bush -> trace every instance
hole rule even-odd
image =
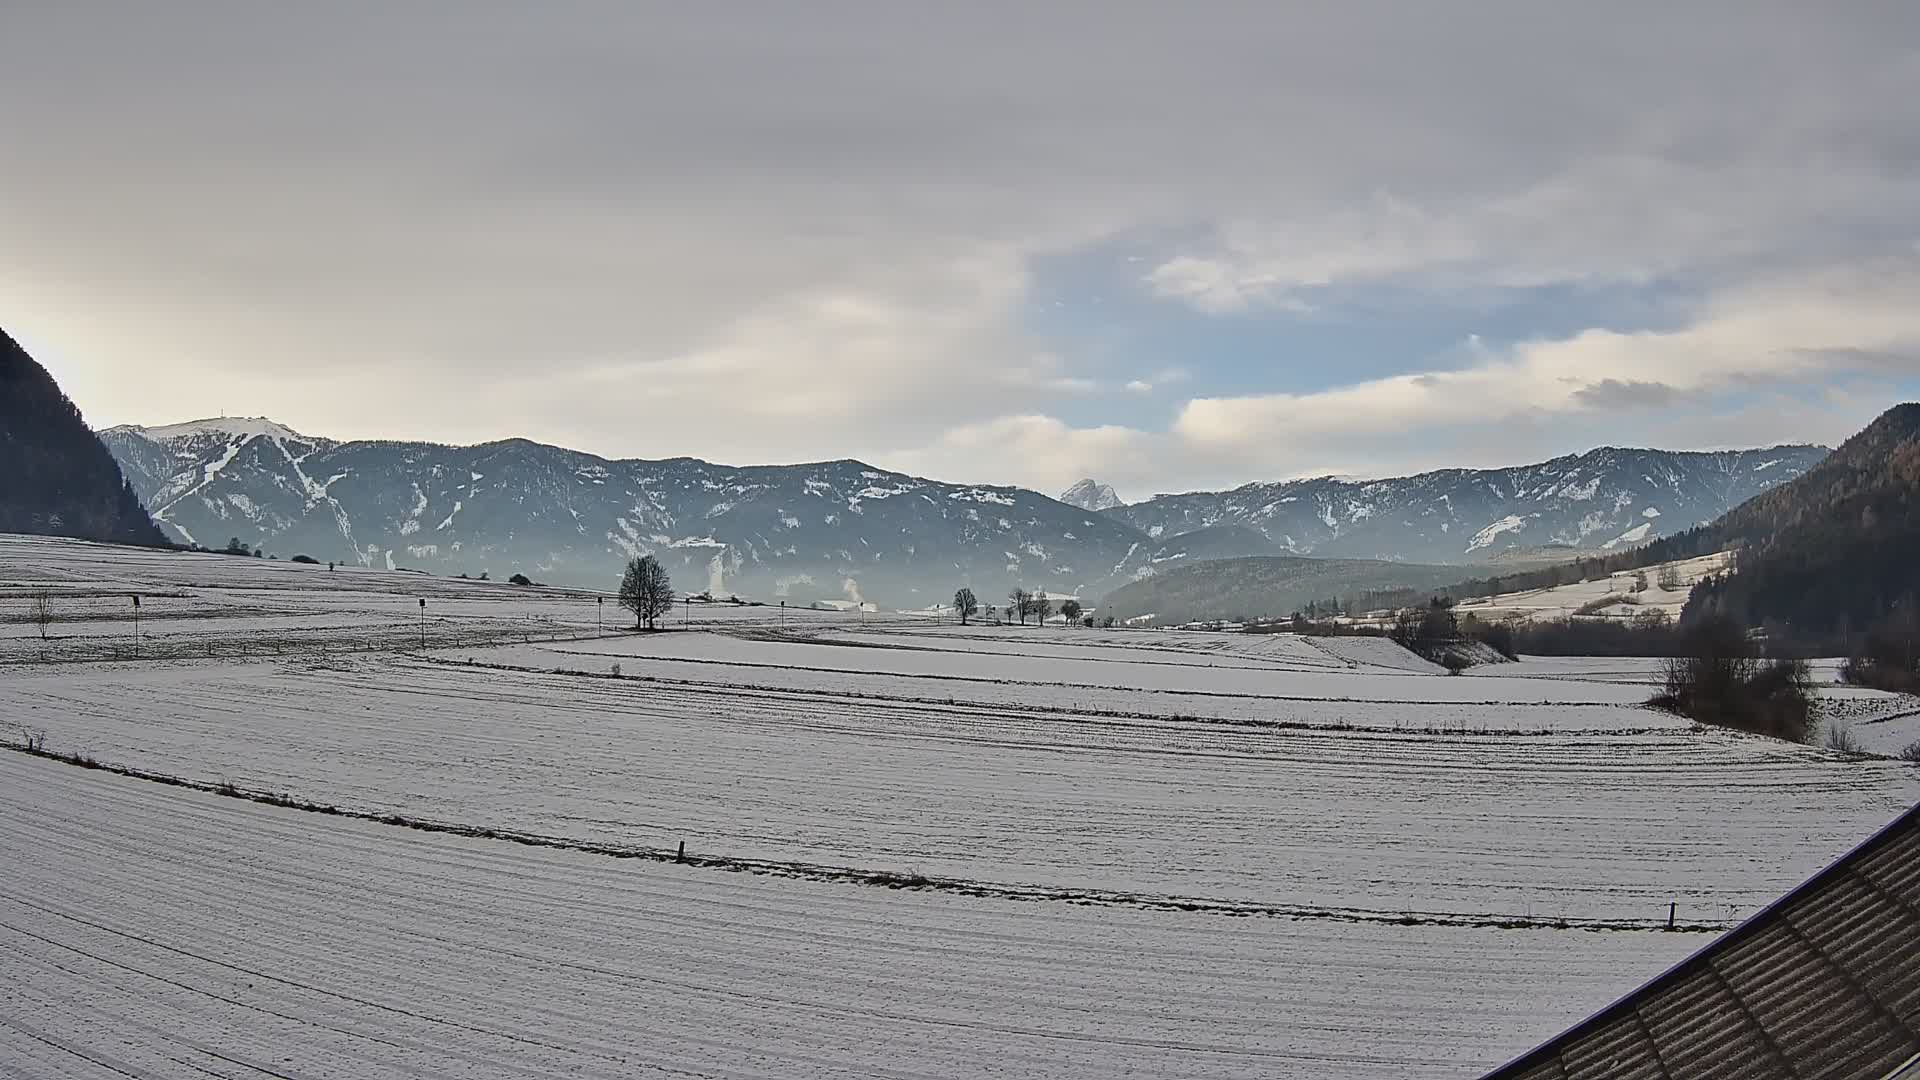
[[[1702,619],[1679,630],[1679,650],[1666,664],[1664,692],[1649,703],[1705,723],[1807,744],[1817,728],[1813,717],[1814,689],[1806,662],[1798,660],[1761,661],[1743,628],[1728,618],[1715,616]]]
[[[525,575],[521,573],[515,573],[509,579],[510,584],[518,586],[531,586],[535,583]]]
[[[1441,658],[1440,663],[1447,671],[1449,675],[1456,675],[1473,665],[1471,661],[1464,653],[1449,649]]]
[[[1920,740],[1909,744],[1900,751],[1898,756],[1901,760],[1909,762],[1920,763]]]
[[[1824,745],[1827,749],[1849,753],[1862,753],[1863,749],[1857,738],[1853,733],[1851,726],[1840,722],[1829,721],[1824,727]]]
[[[1458,641],[1459,625],[1453,610],[1453,602],[1448,598],[1436,596],[1427,605],[1406,608],[1397,613],[1389,635],[1397,644],[1429,660],[1440,662],[1448,646]]]
[[[1508,621],[1490,623],[1470,614],[1461,620],[1459,625],[1462,635],[1484,643],[1507,660],[1518,660],[1519,655],[1514,624]]]
[[[1920,632],[1910,611],[1902,611],[1890,616],[1870,630],[1841,667],[1840,676],[1844,682],[1893,692],[1920,693]]]
[[[299,564],[314,565],[318,565],[319,561],[313,557],[303,554],[297,554],[291,558],[290,562]]]

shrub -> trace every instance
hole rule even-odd
[[[1920,739],[1903,748],[1898,755],[1901,760],[1909,762],[1920,763]]]
[[[1389,635],[1397,644],[1430,660],[1440,661],[1446,648],[1457,641],[1459,634],[1459,625],[1453,610],[1453,602],[1446,597],[1434,596],[1426,606],[1406,608],[1397,613]]]
[[[1456,675],[1472,666],[1472,661],[1463,653],[1453,650],[1448,650],[1442,657],[1440,663],[1447,671],[1449,675]]]
[[[1862,753],[1863,749],[1857,738],[1853,733],[1851,726],[1840,722],[1829,721],[1824,727],[1824,744],[1827,749],[1849,753]]]
[[[1666,662],[1664,693],[1652,699],[1651,704],[1702,722],[1806,744],[1817,728],[1813,716],[1814,690],[1807,663],[1799,660],[1760,661],[1744,630],[1729,618],[1710,616],[1680,630],[1678,654]]]
[[[311,565],[318,565],[318,560],[310,556],[303,554],[297,554],[288,561],[293,563]]]
[[[530,586],[534,584],[529,577],[521,573],[515,573],[509,579],[510,584],[518,586]]]
[[[1892,614],[1874,626],[1856,646],[1840,671],[1842,681],[1894,692],[1920,693],[1920,627],[1909,609]]]
[[[1490,623],[1470,614],[1460,621],[1460,630],[1463,635],[1484,643],[1507,660],[1518,660],[1518,651],[1514,623],[1507,621]]]

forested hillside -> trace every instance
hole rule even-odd
[[[51,376],[10,336],[0,329],[0,478],[0,532],[30,533],[137,544],[163,545],[164,539],[121,474],[119,466]]]
[[[1906,403],[1888,411],[1804,476],[1750,499],[1689,540],[1691,547],[1740,546],[1735,573],[1696,589],[1686,614],[1722,612],[1750,625],[1787,624],[1800,634],[1848,634],[1900,612],[1911,613],[1920,597],[1920,404]]]

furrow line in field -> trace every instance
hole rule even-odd
[[[1212,898],[1042,886],[925,875],[885,870],[697,853],[685,856],[677,851],[638,845],[623,845],[350,809],[304,801],[285,794],[245,790],[226,783],[211,783],[10,743],[5,748],[23,754],[142,781],[195,790],[299,811],[354,819],[423,831],[624,858],[676,863],[752,874],[1019,901],[1048,901],[1086,905],[1127,907],[1236,917],[1262,916],[1400,925],[1424,925],[1511,929],[1647,931],[1669,929],[1663,921],[1648,919],[1548,918],[1492,913],[1483,915],[1252,903]],[[1725,922],[1690,922],[1670,928],[1681,932],[1718,932],[1730,925]]]
[[[1354,704],[1514,708],[1581,708],[1646,709],[1638,703],[1486,700],[1474,701],[1273,694],[1185,689],[1159,691],[1137,687],[924,673],[898,677],[939,681],[1042,688],[1053,690],[1082,690],[1125,693],[1167,693],[1191,697],[1326,704]],[[678,656],[658,658],[675,663],[833,675],[857,674],[845,669]],[[432,661],[520,671],[550,672],[556,669],[428,657]],[[555,655],[592,656],[601,659],[615,658],[609,654],[553,649]],[[874,671],[856,673],[889,677],[894,673]],[[612,678],[611,674],[578,672],[583,675]],[[635,662],[645,663],[653,657],[634,657]],[[712,684],[730,686],[739,684]]]

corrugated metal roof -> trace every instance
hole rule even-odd
[[[1920,1048],[1920,811],[1918,805],[1808,882],[1645,986],[1522,1058],[1488,1075],[1487,1080],[1706,1080],[1763,1077],[1905,1079]]]

